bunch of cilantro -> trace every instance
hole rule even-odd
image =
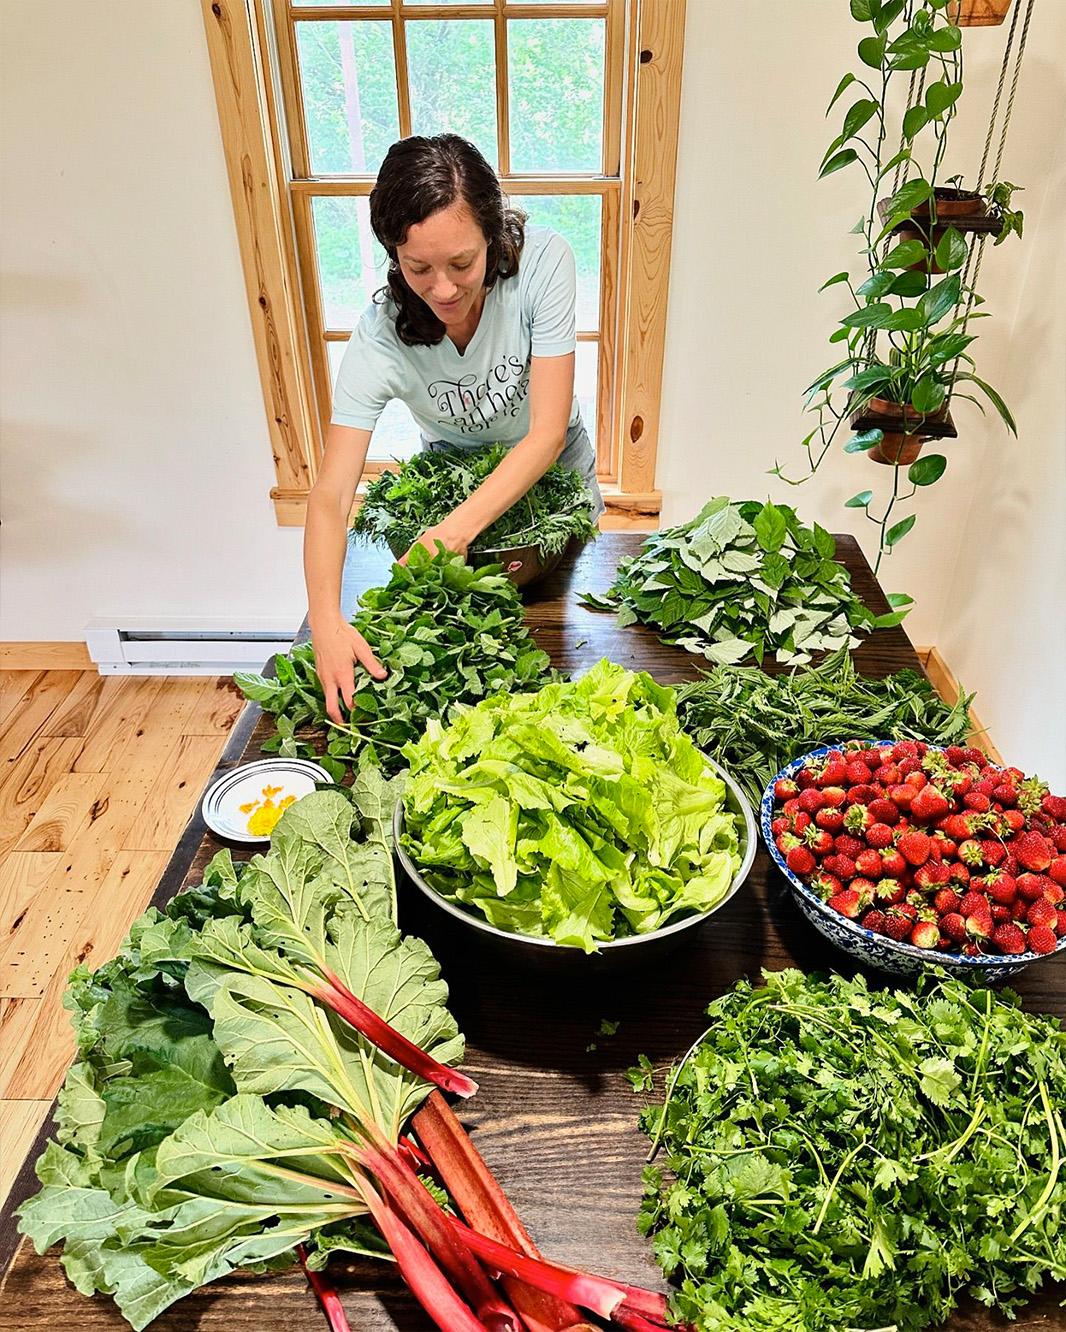
[[[442,520],[479,488],[509,452],[505,445],[495,445],[475,451],[456,449],[424,451],[370,483],[352,526],[353,533],[386,543],[396,556],[403,554],[426,529]],[[554,463],[518,502],[475,538],[471,553],[531,545],[539,546],[542,558],[561,552],[573,537],[583,542],[595,537],[594,504],[579,473]]]
[[[666,1274],[679,1279],[672,1309],[703,1332],[831,1332],[872,1328],[914,1332],[944,1319],[964,1295],[1012,1314],[1044,1280],[1066,1278],[1066,1033],[1054,1019],[1024,1014],[1013,993],[970,988],[960,980],[926,976],[913,994],[870,991],[861,977],[822,979],[789,970],[764,974],[763,989],[744,981],[708,1008],[713,1023],[667,1078],[665,1103],[642,1112],[641,1126],[665,1151],[668,1170],[648,1166],[638,1229],[654,1236],[656,1256]],[[629,1075],[638,1091],[653,1088],[654,1070],[646,1058]]]
[[[740,817],[725,807],[725,785],[678,725],[672,692],[650,678],[603,660],[576,682],[550,684],[536,693],[496,695],[473,708],[458,710],[448,725],[431,721],[423,738],[406,750],[411,769],[405,790],[403,843],[429,885],[446,898],[482,915],[495,927],[595,952],[600,942],[657,930],[679,916],[708,911],[727,895],[740,865]]]
[[[288,808],[274,831],[270,852],[237,867],[225,850],[207,867],[203,884],[179,894],[162,912],[151,909],[134,923],[117,957],[94,971],[79,966],[65,998],[77,1034],[78,1054],[58,1098],[55,1136],[36,1163],[42,1189],[20,1208],[20,1227],[41,1253],[61,1241],[65,1272],[81,1294],[108,1293],[134,1329],[142,1329],[173,1302],[236,1269],[260,1271],[291,1266],[302,1244],[310,1267],[322,1267],[333,1249],[382,1258],[388,1254],[355,1187],[357,1153],[371,1126],[392,1141],[431,1088],[387,1056],[316,997],[325,967],[396,1029],[441,1060],[458,1060],[464,1048],[436,962],[423,941],[401,935],[396,926],[390,819],[399,789],[372,768],[358,774],[349,799],[337,791],[315,792]]]
[[[428,719],[444,715],[454,702],[472,703],[498,692],[533,687],[549,677],[549,658],[536,646],[525,625],[519,593],[495,564],[473,570],[461,557],[439,550],[433,557],[421,545],[412,551],[406,566],[394,565],[388,585],[364,592],[353,622],[389,673],[384,681],[375,680],[356,664],[354,705],[347,724],[339,727],[326,716],[324,693],[316,672],[313,645],[307,642],[274,659],[276,679],[240,671],[233,677],[243,693],[275,718],[276,734],[263,745],[264,751],[315,759],[339,782],[348,768],[369,761],[392,775],[404,768],[403,746],[421,735]]]
[[[750,657],[759,662],[769,653],[785,664],[805,664],[813,653],[857,646],[856,633],[898,624],[906,612],[898,610],[876,617],[851,590],[849,574],[835,558],[835,538],[817,524],[808,529],[790,507],[713,498],[691,522],[649,535],[636,558],[620,563],[614,583],[605,595],[585,593],[583,599],[592,609],[616,610],[620,626],[641,622],[657,630],[664,641],[701,655],[716,664],[736,664]],[[894,606],[905,606],[910,598],[898,596],[888,598]]]

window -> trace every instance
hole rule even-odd
[[[684,0],[386,0],[353,5],[316,0],[221,0],[204,8],[253,318],[270,410],[278,486],[273,493],[280,522],[302,521],[300,502],[314,474],[330,412],[333,380],[351,330],[384,278],[385,255],[370,230],[368,197],[385,151],[400,136],[451,129],[475,141],[531,223],[557,229],[574,247],[578,272],[578,343],[575,384],[610,507],[621,513],[657,511],[653,463],[665,312]],[[393,401],[382,416],[370,444],[368,474],[417,448],[417,430],[406,406]],[[261,167],[262,191],[252,187]]]

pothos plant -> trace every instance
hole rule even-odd
[[[772,473],[795,485],[817,471],[839,437],[858,429],[842,446],[847,453],[868,452],[892,467],[891,493],[881,502],[866,488],[846,501],[879,527],[878,563],[915,526],[915,512],[900,516],[900,507],[944,474],[948,459],[940,452],[917,457],[923,439],[955,430],[942,427],[953,399],[991,404],[1012,434],[1017,434],[1015,421],[999,393],[975,373],[970,324],[984,314],[974,283],[978,267],[966,235],[977,217],[979,231],[998,230],[997,243],[1012,232],[1021,233],[1021,214],[1010,207],[1014,184],[992,181],[984,193],[962,191],[960,177],[943,177],[949,128],[963,90],[962,33],[946,14],[948,0],[850,0],[851,16],[867,30],[856,48],[863,70],[843,75],[830,102],[827,116],[849,90],[862,92],[845,111],[840,130],[821,159],[820,178],[848,168],[865,176],[869,203],[851,233],[860,236],[865,272],[858,282],[847,269],[831,276],[819,290],[837,286],[850,294],[850,306],[828,340],[843,347],[844,356],[817,376],[806,391],[806,408],[818,421],[803,441],[809,472],[796,480],[776,465]],[[906,103],[895,80],[907,75]]]

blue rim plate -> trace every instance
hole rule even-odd
[[[769,781],[760,800],[759,827],[767,851],[788,882],[804,914],[833,943],[873,966],[903,974],[914,974],[924,967],[934,965],[981,974],[990,980],[1017,971],[1033,962],[1057,956],[1066,946],[1066,938],[1060,939],[1054,953],[993,954],[971,957],[962,954],[923,949],[872,931],[830,909],[787,865],[776,844],[770,828],[774,813],[774,788],[778,780],[791,777],[811,760],[843,747],[847,742],[815,749],[791,762]],[[891,749],[895,741],[873,742],[863,747]],[[930,745],[929,750],[943,752],[942,747]]]

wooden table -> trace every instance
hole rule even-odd
[[[745,888],[664,965],[607,986],[574,988],[490,966],[474,951],[458,956],[444,945],[408,895],[401,900],[401,926],[425,934],[441,958],[452,992],[451,1006],[469,1042],[465,1067],[480,1083],[479,1095],[460,1109],[466,1125],[543,1250],[564,1262],[662,1289],[661,1275],[635,1227],[647,1141],[634,1126],[641,1099],[633,1094],[623,1074],[642,1052],[660,1066],[680,1056],[704,1027],[705,1006],[741,977],[757,978],[761,967],[848,970],[847,959],[825,944],[794,908],[787,886],[762,848]],[[604,656],[670,683],[698,677],[701,659],[661,644],[651,632],[635,626],[619,631],[611,617],[578,606],[577,593],[608,588],[618,559],[637,550],[638,535],[606,534],[564,565],[528,597],[527,619],[538,642],[562,671],[580,671]],[[320,1332],[325,1323],[299,1271],[276,1276],[226,1279],[176,1304],[152,1326],[160,1332],[286,1328],[288,1332]],[[84,1332],[127,1327],[109,1299],[85,1300],[68,1285],[54,1251],[41,1258],[23,1241],[10,1266],[0,1312],[0,1328],[75,1327]],[[335,1273],[353,1329],[420,1332],[431,1327],[390,1268],[365,1262],[337,1266]],[[192,881],[219,845],[196,813],[183,836],[155,896],[158,905]],[[948,1326],[961,1330],[1062,1328],[1061,1292],[1045,1291],[1013,1325],[980,1309],[956,1317]],[[873,633],[854,654],[859,670],[874,677],[920,663],[904,632],[899,628]],[[1066,967],[1052,961],[1030,967],[1014,983],[1029,1008],[1066,1015]],[[258,756],[269,727],[256,707],[248,706],[237,724],[217,772]],[[838,555],[851,571],[853,586],[873,610],[888,606],[854,540],[838,536]],[[0,1223],[0,1260],[6,1268],[14,1243],[9,1210],[35,1189],[31,1165],[51,1129],[49,1121],[28,1157]],[[345,599],[386,579],[388,561],[377,553],[365,552],[347,574]],[[620,1024],[613,1038],[596,1035],[602,1019]]]

